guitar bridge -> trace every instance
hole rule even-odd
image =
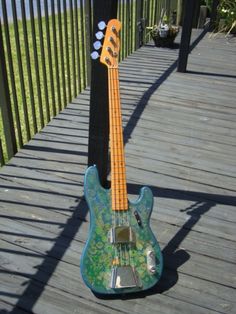
[[[134,231],[132,229],[130,226],[116,226],[110,230],[110,242],[113,244],[127,244],[132,243],[134,244],[136,240]]]
[[[112,267],[111,280],[110,287],[113,289],[132,288],[141,287],[139,279],[137,274],[134,268],[129,265],[125,265],[127,266],[117,266],[113,268]]]

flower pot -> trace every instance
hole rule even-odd
[[[153,40],[156,47],[172,47],[177,34],[173,36],[162,37],[158,35],[151,35]]]

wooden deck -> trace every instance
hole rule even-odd
[[[208,33],[191,52],[187,74],[176,73],[176,62],[178,50],[158,49],[150,45],[141,48],[122,63],[120,71],[126,150],[128,189],[131,199],[136,199],[140,186],[150,185],[156,198],[151,223],[163,250],[165,265],[163,276],[158,287],[139,297],[125,297],[118,299],[97,298],[82,282],[79,268],[81,252],[87,236],[89,225],[89,213],[83,197],[83,180],[87,159],[89,91],[85,91],[76,99],[11,160],[0,172],[0,313],[103,313],[163,313],[167,314],[236,313],[236,135],[236,38],[228,40],[221,36],[210,40]]]

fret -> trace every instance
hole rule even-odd
[[[125,195],[124,197],[123,192],[125,194],[127,190],[126,189],[125,187],[122,188],[118,187],[120,188],[114,187],[113,188],[114,195],[118,195],[118,199],[119,198],[123,196],[125,199]]]
[[[121,124],[121,118],[119,112],[115,111],[117,112],[115,112],[112,114],[111,115],[112,118],[114,118],[116,123],[118,123],[119,127]],[[115,126],[115,124],[112,125]],[[115,110],[114,108],[113,110]]]
[[[120,165],[117,165],[117,163],[113,163],[110,165],[117,169],[121,169],[125,167],[125,163],[123,162],[124,163],[120,163]],[[125,171],[125,170],[124,169],[124,171]]]
[[[112,144],[118,149],[118,146],[121,144],[117,142]],[[120,155],[115,153],[111,155],[115,156],[119,156]],[[122,156],[122,152],[121,155],[120,156]]]
[[[110,122],[109,126],[110,130],[110,140],[111,162],[111,183],[112,205],[112,210],[127,210],[128,208],[127,194],[126,177],[125,160],[124,156],[123,137],[123,132],[121,112],[120,103],[120,94],[118,74],[118,68],[109,68],[108,71],[109,95],[109,114]]]
[[[120,173],[122,172],[113,172],[114,175],[118,175],[118,176],[122,174],[124,177],[125,173],[124,172]],[[125,178],[120,178],[118,179],[119,181],[124,180],[125,182]]]

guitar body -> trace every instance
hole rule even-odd
[[[162,272],[163,262],[160,248],[157,241],[151,230],[149,222],[153,204],[153,196],[151,190],[147,187],[143,187],[140,192],[140,196],[136,202],[129,202],[128,210],[116,212],[112,211],[111,204],[111,191],[103,188],[100,184],[96,166],[92,166],[87,169],[85,176],[85,182],[84,187],[85,195],[90,211],[90,229],[88,239],[84,248],[81,260],[81,273],[84,281],[89,288],[95,292],[101,294],[120,294],[141,291],[148,289],[155,285],[160,278]],[[130,230],[130,235],[127,237],[127,230]]]

